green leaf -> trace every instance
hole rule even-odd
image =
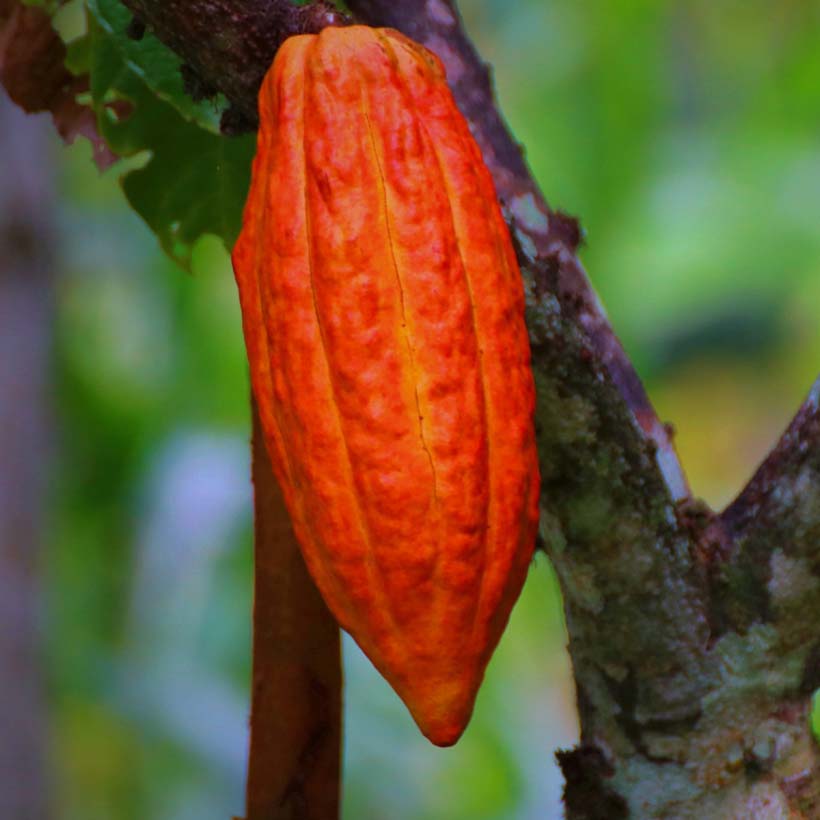
[[[219,134],[220,108],[224,107],[224,100],[195,102],[185,93],[180,69],[181,60],[154,36],[148,32],[139,40],[130,39],[125,32],[133,16],[119,0],[87,0],[87,6],[98,26],[106,36],[109,43],[118,53],[124,67],[138,78],[161,99],[171,104],[186,119],[214,133]]]
[[[142,216],[157,235],[164,249],[184,267],[190,268],[192,246],[199,237],[207,233],[213,233],[222,238],[228,250],[232,248],[240,229],[242,211],[249,183],[254,140],[213,137],[200,129],[198,133],[155,156],[143,168],[128,174],[123,180],[123,187],[130,204]],[[210,171],[210,179],[203,179]]]
[[[87,34],[73,40],[66,44],[66,53],[65,64],[69,71],[78,76],[86,73],[90,70],[91,52],[92,45],[90,36]]]
[[[192,246],[200,236],[209,233],[217,235],[231,249],[240,228],[242,211],[250,180],[250,168],[255,148],[255,137],[229,138],[217,135],[184,117],[177,107],[164,99],[137,73],[109,32],[90,21],[91,52],[90,57],[91,93],[98,115],[98,127],[114,152],[123,157],[131,157],[148,151],[150,155],[146,163],[122,177],[122,186],[130,204],[156,234],[164,250],[184,268],[190,269]]]

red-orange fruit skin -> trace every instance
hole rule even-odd
[[[523,283],[489,172],[448,87],[438,58],[393,30],[355,26],[287,39],[267,75],[259,96],[260,132],[242,230],[233,254],[253,386],[271,459],[308,567],[331,611],[405,702],[423,733],[438,746],[454,744],[467,725],[484,671],[522,587],[533,552],[538,513],[539,478],[533,425],[534,389],[524,317]]]

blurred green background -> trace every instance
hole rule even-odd
[[[100,177],[83,142],[67,150],[54,144],[60,171],[60,252],[54,382],[58,453],[51,479],[47,547],[47,651],[57,815],[60,820],[223,820],[242,811],[249,672],[251,582],[248,390],[235,285],[221,243],[205,238],[195,248],[193,277],[178,270],[160,251],[155,238],[123,202],[116,168]],[[582,254],[588,270],[663,419],[671,421],[694,492],[718,508],[730,500],[783,429],[820,368],[820,8],[816,1],[664,0],[462,0],[461,10],[483,56],[493,64],[502,107],[552,205],[580,216],[588,237]],[[418,734],[401,704],[350,642],[346,643],[345,820],[530,820],[560,817],[560,782],[552,752],[573,743],[577,732],[559,597],[547,561],[540,555],[487,676],[472,724],[455,749],[434,749]]]

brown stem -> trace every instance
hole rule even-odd
[[[339,627],[325,605],[307,571],[291,527],[280,489],[272,472],[256,408],[253,402],[254,546],[255,572],[253,623],[253,672],[250,749],[247,789],[246,820],[332,820],[338,816],[340,785],[341,722],[341,675]]]

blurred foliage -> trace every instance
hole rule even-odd
[[[56,816],[63,820],[200,820],[242,813],[250,638],[250,487],[248,477],[248,390],[237,300],[225,247],[237,232],[253,139],[225,140],[214,134],[219,105],[195,105],[181,94],[177,61],[148,36],[138,44],[123,36],[128,17],[115,0],[91,0],[89,27],[80,2],[73,0],[59,11],[74,66],[93,69],[92,96],[108,139],[127,159],[99,177],[86,144],[60,149],[62,264],[58,284],[54,401],[60,456],[54,470],[48,555],[48,655],[53,719]],[[485,58],[493,63],[502,106],[552,204],[580,216],[588,236],[582,258],[663,417],[673,421],[694,492],[719,507],[732,497],[779,434],[807,390],[820,364],[820,235],[816,216],[820,209],[820,8],[814,0],[723,2],[519,0],[462,0],[466,22]],[[346,644],[345,816],[351,820],[443,820],[559,817],[560,780],[551,754],[574,741],[576,729],[558,593],[546,561],[539,557],[486,679],[472,725],[455,749],[435,750],[421,738],[398,700],[350,642]],[[194,273],[181,272],[160,248]]]

